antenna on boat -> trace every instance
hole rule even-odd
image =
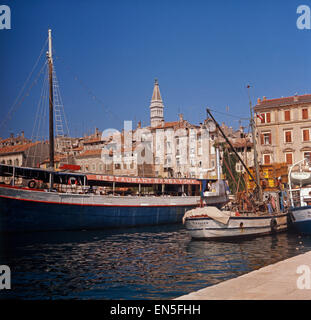
[[[54,130],[53,115],[54,117],[53,110],[53,67],[52,46],[52,40],[51,29],[49,29],[48,32],[48,43],[49,45],[47,55],[49,74],[49,167],[53,169],[54,169]]]
[[[263,195],[262,190],[260,183],[260,177],[258,160],[257,147],[256,139],[255,124],[253,113],[253,109],[251,100],[249,90],[251,86],[249,85],[247,85],[248,99],[249,97],[250,113],[251,117],[250,118],[250,124],[252,133],[253,141],[254,159],[254,163],[256,175],[256,183],[258,188],[259,194],[259,199],[260,203],[263,199]]]

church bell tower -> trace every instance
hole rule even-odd
[[[155,79],[154,87],[150,107],[150,121],[151,127],[155,127],[161,125],[164,121],[163,111],[164,107],[162,99],[160,93],[158,81],[159,80]]]

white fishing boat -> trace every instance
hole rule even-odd
[[[217,128],[223,136],[250,176],[255,182],[257,186],[257,190],[258,200],[255,199],[255,194],[250,194],[249,199],[245,198],[248,208],[244,211],[244,205],[233,204],[227,209],[221,209],[214,207],[197,208],[187,211],[183,218],[184,225],[193,239],[208,240],[237,238],[263,235],[275,233],[287,230],[288,213],[280,211],[280,206],[279,193],[267,193],[263,194],[260,184],[258,164],[255,163],[257,180],[255,180],[250,172],[208,109],[207,111],[214,122]],[[255,158],[257,160],[256,147],[254,142]]]
[[[197,208],[186,212],[183,219],[184,224],[193,239],[205,239],[212,240],[228,238],[237,238],[264,235],[287,230],[287,213],[279,213],[268,215],[264,214],[252,213],[251,212],[242,214],[238,212],[222,210],[215,207],[205,207],[203,208]]]
[[[311,234],[311,171],[310,173],[311,168],[308,159],[303,159],[292,165],[289,171],[288,177],[289,185],[290,207],[289,213],[291,224],[294,228],[294,229],[300,233],[307,234]],[[299,171],[292,171],[298,164],[299,166]]]

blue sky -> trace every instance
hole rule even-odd
[[[274,98],[299,94],[311,93],[310,59],[311,45],[311,30],[297,30],[297,7],[302,4],[311,5],[308,1],[296,1],[198,0],[96,0],[90,1],[74,0],[31,0],[23,1],[3,0],[11,9],[11,30],[0,30],[0,106],[0,117],[4,120],[33,66],[47,37],[47,29],[52,28],[54,49],[58,58],[55,63],[66,114],[71,132],[74,136],[92,132],[96,126],[101,130],[108,128],[122,129],[124,120],[142,121],[143,125],[149,125],[149,105],[153,88],[154,78],[158,79],[165,108],[164,113],[166,121],[175,121],[181,111],[185,118],[196,125],[206,117],[205,106],[225,113],[229,105],[229,114],[234,114],[236,118],[215,113],[216,120],[238,127],[238,117],[249,117],[248,95],[245,88],[248,83],[252,84],[251,97],[254,104],[258,97]],[[40,95],[41,85],[39,81],[14,113],[11,120],[0,129],[0,137],[6,137],[11,132],[25,131],[26,136],[31,136],[37,106]],[[77,81],[72,74],[79,76]],[[97,99],[91,98],[94,93]]]

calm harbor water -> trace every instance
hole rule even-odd
[[[259,268],[311,250],[311,237],[303,236],[288,232],[272,236],[265,236],[242,241],[212,242],[193,241],[181,224],[163,226],[107,231],[41,232],[5,235],[1,235],[0,265],[5,264],[11,268],[12,290],[0,290],[0,298],[29,299],[171,299],[243,274]]]

